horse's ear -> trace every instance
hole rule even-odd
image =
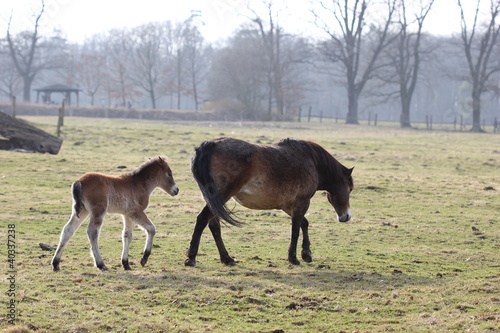
[[[351,175],[352,175],[352,173],[354,169],[354,167],[353,167],[349,169],[348,168],[348,173],[346,174]]]
[[[159,155],[157,159],[158,161],[161,165],[166,165],[167,163],[165,157],[160,156]]]

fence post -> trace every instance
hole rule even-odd
[[[320,123],[322,123],[323,115],[323,111],[321,111],[320,114]]]
[[[375,114],[374,122],[374,126],[377,126],[378,114]]]
[[[308,122],[310,122],[312,107],[313,106],[310,106],[308,112]]]
[[[371,124],[371,110],[369,113],[368,122],[368,126],[372,125]]]
[[[64,126],[64,113],[65,103],[65,99],[63,99],[61,107],[59,109],[58,121],[57,126],[57,136],[60,137],[61,133],[61,127]]]
[[[301,120],[302,107],[299,107],[298,116],[298,121],[300,124]]]

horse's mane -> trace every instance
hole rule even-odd
[[[310,141],[300,140],[291,138],[287,138],[282,140],[277,144],[281,146],[287,145],[296,149],[299,149],[313,160],[318,170],[318,173],[327,179],[338,179],[338,175],[350,175],[350,170],[334,158],[331,154],[318,144]],[[347,177],[347,179],[352,179],[351,177]],[[351,188],[354,184],[350,184]]]
[[[163,160],[163,157],[159,156],[158,157],[152,158],[142,164],[134,170],[129,173],[130,176],[138,176],[142,174],[152,166],[156,164],[157,164],[161,165],[160,160]]]

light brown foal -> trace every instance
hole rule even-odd
[[[156,230],[154,225],[144,212],[149,203],[149,198],[154,189],[158,187],[174,197],[179,192],[172,175],[172,171],[163,157],[157,157],[146,162],[131,173],[118,176],[112,176],[96,173],[87,173],[72,184],[73,208],[71,217],[61,232],[60,241],[52,260],[53,270],[58,272],[62,253],[68,241],[86,218],[90,214],[90,220],[87,230],[91,251],[96,267],[103,271],[107,270],[101,255],[98,244],[99,235],[106,213],[117,213],[122,215],[124,226],[122,237],[123,241],[122,264],[125,270],[130,270],[128,254],[133,232],[134,223],[146,231],[147,235],[146,243],[141,261],[142,267],[146,264],[151,253],[153,241]]]

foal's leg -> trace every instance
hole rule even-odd
[[[73,235],[88,215],[88,212],[84,209],[80,212],[79,217],[73,212],[69,220],[62,230],[59,243],[52,261],[53,271],[59,271],[59,266],[62,254],[63,251],[69,240]]]
[[[186,254],[187,258],[185,261],[185,266],[189,266],[194,267],[196,264],[196,256],[198,252],[200,240],[203,232],[207,225],[209,220],[213,219],[214,215],[206,205],[202,211],[198,214],[195,227],[192,236],[189,249]]]
[[[108,270],[104,263],[99,249],[98,242],[100,230],[101,229],[105,214],[105,212],[99,213],[101,214],[96,214],[92,212],[89,224],[87,228],[87,233],[91,247],[91,253],[94,259],[96,267],[101,270],[104,271]]]
[[[124,226],[122,234],[123,251],[122,252],[122,264],[125,270],[131,270],[130,265],[129,267],[128,255],[130,246],[133,236],[133,228],[134,224],[132,219],[126,215],[122,215],[123,219]]]
[[[154,225],[144,212],[140,212],[133,216],[139,226],[144,229],[147,234],[147,237],[145,246],[143,256],[141,260],[141,264],[144,268],[152,251],[153,241],[154,237],[156,233],[156,229]]]
[[[301,224],[302,235],[303,239],[302,246],[302,250],[301,254],[302,258],[305,262],[312,262],[312,256],[310,248],[310,242],[309,238],[308,229],[309,224],[308,220],[304,217]]]

